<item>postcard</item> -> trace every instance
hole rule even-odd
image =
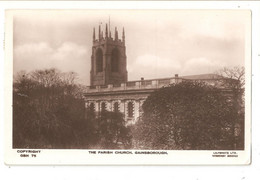
[[[107,9],[85,10],[6,10],[5,37],[5,67],[6,71],[5,82],[6,91],[5,110],[5,163],[9,165],[246,165],[251,163],[251,12],[247,10],[129,10],[124,9],[118,10]]]

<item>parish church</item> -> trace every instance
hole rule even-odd
[[[97,36],[94,27],[93,32],[93,40],[91,60],[90,83],[86,90],[85,97],[85,104],[86,108],[89,108],[98,113],[105,110],[110,111],[117,111],[123,113],[127,125],[134,124],[138,119],[142,112],[142,105],[148,96],[157,89],[173,83],[178,83],[187,80],[205,81],[210,84],[216,83],[215,74],[209,74],[189,76],[185,76],[179,77],[177,73],[171,77],[156,79],[145,79],[141,77],[139,80],[133,81],[128,81],[127,62],[125,39],[125,34],[124,27],[120,38],[116,27],[112,38],[110,28],[106,23],[105,34],[99,25]]]

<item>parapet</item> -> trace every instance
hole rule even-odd
[[[129,81],[125,83],[117,84],[111,84],[99,86],[87,86],[86,94],[87,93],[106,92],[117,91],[139,90],[157,89],[160,88],[167,86],[170,84],[177,83],[182,81],[182,79],[178,78],[165,78],[161,79],[144,80],[134,81]]]

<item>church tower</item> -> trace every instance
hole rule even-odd
[[[105,35],[103,35],[103,30],[102,32],[101,27],[99,24],[97,40],[96,38],[95,27],[93,30],[93,41],[91,61],[90,81],[90,85],[93,86],[99,85],[118,84],[125,82],[127,82],[127,71],[126,66],[127,64],[126,59],[125,36],[124,28],[122,34],[122,39],[118,39],[118,31],[115,27],[114,38],[111,35],[110,27],[108,27],[106,23]]]

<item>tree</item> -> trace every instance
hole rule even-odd
[[[13,148],[81,148],[89,146],[91,139],[89,139],[91,133],[88,122],[85,119],[84,99],[82,97],[82,93],[81,86],[75,83],[76,73],[62,73],[56,69],[47,69],[45,70],[37,70],[29,73],[23,72],[18,73],[15,79],[13,87]]]
[[[29,73],[23,72],[19,72],[14,79],[13,90],[13,147],[16,148],[66,148],[90,148],[94,147],[105,148],[120,148],[120,142],[123,148],[129,148],[131,145],[131,137],[129,128],[125,127],[123,115],[115,112],[103,112],[98,116],[88,108],[85,108],[85,104],[83,96],[84,87],[76,83],[76,74],[72,72],[67,73],[63,73],[55,69],[48,69],[44,70],[37,70]]]
[[[95,148],[108,149],[122,149],[120,148],[126,149],[131,147],[131,137],[132,139],[130,128],[126,127],[124,118],[122,113],[118,112],[101,111],[97,116],[93,116],[93,112],[89,109],[87,117],[94,119],[92,121],[94,125],[96,141]]]
[[[230,96],[234,106],[233,106],[236,112],[237,113],[233,115],[237,118],[232,128],[233,134],[235,134],[234,139],[234,147],[237,149],[244,149],[244,132],[245,106],[245,99],[244,95],[245,87],[245,68],[241,66],[237,66],[233,67],[225,67],[217,71],[216,74],[223,78],[218,79],[218,82],[219,80],[221,86],[225,88],[230,90],[232,95]]]
[[[232,67],[229,67],[231,68],[225,67],[217,71],[216,74],[223,78],[221,79],[222,83],[223,86],[230,89],[235,89],[239,91],[240,91],[244,90],[245,82],[245,68],[241,66],[236,66]]]
[[[223,90],[206,84],[193,81],[185,81],[177,84],[173,84],[168,87],[162,88],[156,91],[147,98],[143,105],[144,113],[136,125],[133,134],[136,148],[159,149],[191,149],[208,150],[212,149],[216,150],[233,149],[233,138],[234,134],[231,130],[232,124],[235,120],[234,114],[235,114],[234,104],[227,100],[227,95]]]

